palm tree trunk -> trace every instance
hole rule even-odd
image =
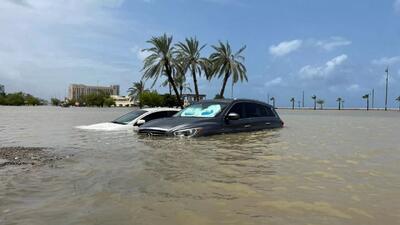
[[[181,97],[174,81],[172,76],[172,72],[170,67],[168,66],[170,65],[165,65],[166,72],[168,79],[168,80],[174,91],[176,96],[176,98],[180,107],[183,109],[183,105],[182,102]]]
[[[229,73],[227,72],[224,77],[223,83],[222,86],[220,93],[220,98],[224,98],[224,93],[226,85],[227,82],[229,77]]]
[[[316,110],[316,100],[314,100],[314,110]]]
[[[199,96],[199,92],[198,87],[196,74],[195,69],[196,68],[192,68],[192,73],[193,81],[195,92],[195,100],[198,101],[200,100]]]
[[[338,110],[341,110],[341,101],[339,101],[338,108]]]

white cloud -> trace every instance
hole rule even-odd
[[[394,10],[399,13],[400,13],[400,0],[395,0],[394,4],[393,7],[394,5]]]
[[[330,51],[338,47],[350,45],[352,43],[350,40],[344,39],[346,38],[335,36],[337,37],[332,37],[327,40],[321,40],[316,42],[315,45],[324,49],[325,50]]]
[[[347,87],[348,92],[349,91],[359,91],[360,89],[360,88],[359,84],[353,84]]]
[[[348,58],[348,56],[344,54],[342,54],[332,59],[325,63],[325,65],[321,66],[315,66],[307,65],[301,68],[299,72],[301,78],[306,79],[310,79],[325,78],[331,74],[333,72],[334,72],[337,67],[345,62]]]
[[[266,82],[265,85],[267,87],[273,86],[280,85],[284,82],[283,81],[282,77],[277,77],[271,80]]]
[[[105,83],[120,83],[133,78],[134,71],[139,69],[133,60],[132,54],[129,54],[129,46],[132,46],[132,40],[138,39],[143,32],[134,21],[121,20],[115,17],[113,8],[117,8],[124,2],[120,0],[67,0],[59,1],[37,0],[5,0],[0,2],[0,53],[0,80],[5,83],[9,91],[17,91],[32,92],[42,97],[54,96],[54,91],[63,93],[69,82],[80,82],[94,83],[98,80]],[[24,86],[18,85],[22,81],[26,82]]]
[[[395,64],[400,63],[400,56],[395,56],[393,57],[385,57],[378,59],[373,60],[372,63],[376,65],[382,65],[386,66]]]
[[[270,54],[277,57],[286,55],[300,48],[303,42],[302,40],[293,40],[291,41],[286,41],[282,42],[277,45],[274,45],[270,46],[269,50]]]

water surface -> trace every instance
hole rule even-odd
[[[142,138],[130,131],[110,132],[101,132],[78,130],[74,126],[109,121],[130,110],[126,108],[100,109],[94,108],[18,107],[0,107],[0,146],[17,146],[48,147],[58,154],[75,156],[47,166],[30,168],[10,167],[0,169],[0,224],[161,224],[165,225],[216,224],[400,224],[400,160],[399,151],[400,112],[329,111],[299,111],[281,110],[280,114],[285,122],[285,128],[276,130],[242,134],[222,135],[204,138],[184,139]]]

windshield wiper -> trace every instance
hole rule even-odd
[[[124,125],[126,124],[121,122],[115,121],[111,121],[111,122],[117,124]]]

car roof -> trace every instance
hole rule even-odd
[[[225,103],[229,104],[239,102],[246,102],[262,104],[267,105],[271,107],[272,107],[271,105],[264,102],[258,100],[248,99],[240,98],[242,99],[219,99],[207,100],[203,100],[200,102],[211,103],[213,102],[218,103]]]
[[[174,108],[162,107],[158,107],[156,108],[143,108],[142,110],[149,112],[153,112],[168,111],[175,111],[177,112],[181,110],[178,108]]]

